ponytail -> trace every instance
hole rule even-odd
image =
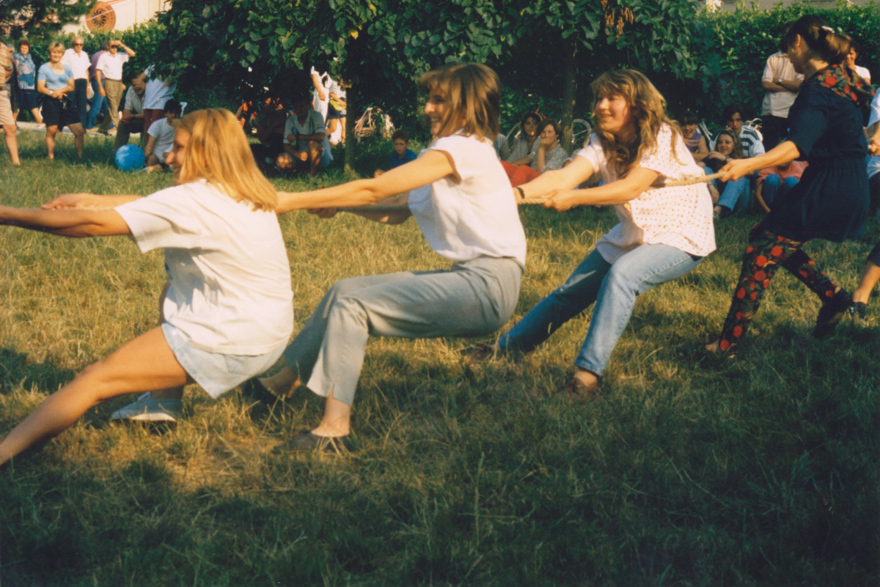
[[[802,38],[813,54],[832,65],[840,63],[848,54],[852,40],[850,36],[834,30],[821,18],[815,15],[805,15],[793,23],[784,32],[779,46],[787,49],[795,45],[797,36]]]

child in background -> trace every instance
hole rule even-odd
[[[179,119],[182,109],[180,102],[174,99],[169,99],[164,106],[165,118],[159,120],[152,124],[147,132],[149,136],[145,151],[147,171],[152,172],[162,170],[165,166],[164,162],[167,153],[171,151],[173,144],[175,133],[179,125]]]
[[[699,119],[692,111],[688,110],[683,114],[681,122],[681,128],[684,141],[685,144],[697,163],[701,162],[708,156],[709,152],[707,141],[698,128]]]
[[[393,146],[393,150],[390,154],[389,159],[389,170],[400,166],[416,159],[416,154],[408,148],[410,136],[406,131],[401,129],[396,131],[392,136]],[[378,168],[374,173],[374,177],[380,176],[384,171]]]
[[[774,202],[778,202],[789,190],[797,184],[808,165],[806,161],[796,161],[767,168],[760,171],[757,178],[756,197],[758,204],[764,213],[769,212]]]

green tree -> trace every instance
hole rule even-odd
[[[0,28],[9,31],[14,38],[19,38],[25,33],[44,35],[59,31],[64,25],[76,22],[94,6],[97,0],[7,0],[2,3],[2,16],[0,16]]]

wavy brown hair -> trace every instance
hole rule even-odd
[[[604,131],[597,125],[597,133],[610,165],[620,175],[631,169],[644,153],[656,146],[658,135],[664,123],[673,129],[673,147],[682,134],[677,123],[669,118],[666,113],[666,101],[644,74],[632,69],[605,72],[590,85],[594,98],[593,113],[603,97],[622,96],[630,106],[636,121],[636,134],[630,142],[624,143],[615,135]]]
[[[731,138],[733,143],[733,148],[729,157],[733,159],[741,159],[746,158],[742,148],[742,144],[736,133],[728,129],[722,129],[716,138],[715,149],[717,151],[718,142],[721,136],[727,136]]]
[[[236,118],[230,111],[223,109],[203,109],[188,114],[181,119],[179,128],[190,134],[183,163],[180,170],[179,181],[183,184],[203,179],[220,189],[235,201],[252,203],[255,210],[275,211],[277,204],[277,195],[273,186],[258,169],[246,137]]]
[[[838,64],[845,58],[849,51],[852,41],[850,36],[832,29],[821,17],[814,15],[804,15],[785,30],[780,42],[780,47],[787,49],[795,45],[797,36],[801,36],[804,40],[812,53],[830,64]]]
[[[420,88],[424,93],[439,92],[450,103],[446,116],[441,122],[438,137],[449,136],[460,130],[467,136],[474,135],[494,141],[500,130],[500,81],[496,73],[489,67],[476,63],[452,65],[424,74],[420,81]],[[463,118],[464,127],[458,126]]]

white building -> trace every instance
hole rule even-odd
[[[154,17],[156,13],[168,10],[171,6],[171,0],[100,0],[91,11],[76,24],[64,26],[64,32],[77,32],[83,29],[93,30],[120,31],[149,20]]]

